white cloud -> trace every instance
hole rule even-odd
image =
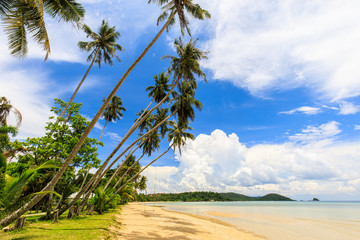
[[[21,112],[23,119],[22,124],[19,129],[18,139],[25,139],[28,137],[37,137],[43,135],[45,132],[44,126],[51,114],[49,106],[53,105],[53,100],[56,95],[56,91],[50,92],[47,89],[56,89],[55,84],[51,81],[49,79],[46,72],[44,72],[40,69],[22,69],[15,66],[15,65],[10,64],[0,68],[0,76],[1,74],[0,83],[0,96],[5,96],[11,103],[11,104]]]
[[[354,130],[360,130],[360,125],[354,125]]]
[[[154,174],[148,174],[149,179],[148,186],[149,191],[163,192],[202,191],[215,191],[222,192],[233,191],[251,195],[259,195],[274,192],[289,195],[311,195],[346,194],[351,197],[360,191],[359,176],[360,166],[358,162],[360,155],[360,142],[338,143],[329,141],[325,144],[317,144],[313,142],[308,144],[298,144],[294,142],[288,142],[280,144],[258,144],[249,148],[240,142],[236,134],[226,135],[222,130],[215,130],[209,135],[200,134],[194,141],[188,141],[187,146],[180,155],[176,152],[176,158],[179,162],[179,167],[152,167],[152,173],[157,172],[156,186],[153,185],[154,179]],[[318,131],[327,133],[320,133],[330,137],[337,134],[337,123],[329,123],[318,127]],[[303,131],[309,134],[319,135],[312,126]]]
[[[209,40],[203,42],[204,47],[210,51],[208,61],[204,62],[204,66],[213,72],[215,79],[231,82],[235,85],[249,90],[253,95],[262,96],[272,90],[286,90],[302,86],[307,87],[318,97],[330,100],[340,100],[360,95],[360,69],[357,64],[360,60],[360,25],[357,19],[360,2],[356,0],[343,1],[331,0],[279,0],[273,1],[261,0],[256,2],[249,0],[239,1],[235,0],[211,1],[200,0],[199,4],[212,13],[211,23],[195,23],[199,32],[205,32],[210,34]]]
[[[359,112],[360,111],[360,107],[356,105],[355,104],[350,102],[342,101],[339,105],[340,110],[339,113],[340,115],[344,115],[355,114]]]
[[[298,112],[301,113],[308,115],[313,115],[317,114],[321,112],[321,109],[319,108],[306,106],[302,106],[302,107],[297,108],[287,111],[280,112],[280,114],[293,114]]]
[[[326,140],[332,140],[334,136],[335,136],[341,132],[339,128],[339,123],[335,121],[332,121],[325,124],[323,124],[318,127],[313,126],[309,126],[305,129],[302,130],[302,132],[289,137],[290,140],[295,142],[306,143],[306,144],[319,141]]]

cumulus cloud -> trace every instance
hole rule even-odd
[[[275,90],[286,90],[302,86],[307,87],[318,97],[336,101],[360,95],[360,86],[359,82],[360,70],[357,63],[360,62],[360,25],[357,20],[360,2],[356,0],[345,1],[327,0],[312,1],[308,0],[279,0],[273,1],[261,0],[256,2],[249,0],[240,1],[235,0],[211,1],[199,0],[200,5],[212,13],[211,24],[205,23],[195,23],[202,25],[197,30],[201,32],[206,31],[211,37],[202,44],[210,52],[208,61],[204,62],[204,66],[212,71],[215,79],[232,82],[236,86],[247,89],[254,95],[261,96]]]
[[[280,114],[289,114],[302,113],[308,115],[315,115],[321,112],[321,109],[316,107],[303,106],[298,108],[297,108],[287,111],[280,112]]]
[[[290,195],[324,194],[333,193],[356,194],[360,189],[358,173],[360,169],[358,162],[360,155],[360,142],[344,143],[337,143],[330,141],[320,144],[313,142],[306,144],[297,144],[299,135],[287,142],[280,144],[259,144],[249,147],[239,142],[239,138],[234,133],[229,135],[220,130],[215,130],[209,135],[201,134],[194,140],[190,140],[180,156],[177,152],[176,159],[179,163],[179,167],[153,167],[151,171],[158,171],[156,192],[209,191],[223,192],[232,191],[253,195],[259,195],[274,192]],[[322,140],[326,135],[330,138],[339,133],[338,123],[331,122],[317,127],[309,127],[301,132],[307,136],[313,135]],[[147,174],[150,180],[148,184],[149,189],[153,189],[154,175]]]

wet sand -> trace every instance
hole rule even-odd
[[[120,214],[116,216],[116,221],[120,223],[120,227],[112,227],[111,231],[116,235],[116,239],[127,240],[150,239],[156,239],[161,240],[165,239],[184,240],[263,240],[267,238],[239,229],[234,226],[212,218],[183,213],[181,213],[164,210],[160,207],[146,205],[142,205],[137,203],[130,203],[122,208]]]

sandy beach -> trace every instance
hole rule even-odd
[[[116,234],[117,238],[123,240],[154,239],[162,240],[160,239],[209,240],[264,240],[265,238],[235,227],[229,224],[210,218],[188,214],[168,211],[155,206],[143,205],[136,203],[130,203],[122,208],[121,213],[117,216],[116,221],[120,223],[121,227],[120,228],[112,227],[111,231]]]

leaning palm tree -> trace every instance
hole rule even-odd
[[[183,124],[187,125],[190,119],[192,122],[195,118],[195,112],[193,106],[199,110],[202,110],[202,104],[199,100],[195,99],[195,89],[192,88],[192,84],[188,82],[181,82],[178,86],[179,93],[175,91],[171,94],[173,95],[172,101],[174,102],[172,106],[171,107],[171,112],[176,113],[179,120],[179,124]]]
[[[103,129],[100,136],[98,140],[99,143],[100,141],[105,129],[108,122],[116,122],[116,120],[120,120],[123,116],[123,112],[127,110],[122,106],[123,104],[123,103],[120,97],[116,96],[114,96],[109,104],[106,108],[103,114],[103,116],[106,121],[104,125]]]
[[[152,98],[156,103],[158,103],[166,96],[170,89],[170,85],[169,83],[170,77],[163,72],[158,75],[156,75],[154,76],[155,84],[154,86],[150,86],[145,89],[146,91],[150,91],[149,92],[148,96]]]
[[[190,39],[185,45],[180,37],[174,40],[174,45],[176,49],[177,56],[173,56],[169,55],[162,57],[171,59],[171,64],[168,70],[169,72],[174,74],[174,79],[178,78],[182,78],[186,82],[190,82],[193,86],[193,88],[196,88],[196,76],[203,78],[207,82],[205,73],[201,70],[200,61],[203,59],[207,59],[207,52],[202,51],[196,47],[197,40]]]
[[[59,19],[61,21],[76,23],[80,23],[83,19],[85,11],[81,4],[74,0],[61,1],[57,0],[0,0],[0,18],[3,22],[4,28],[8,38],[9,47],[12,55],[19,57],[25,57],[27,53],[27,34],[31,34],[31,36],[46,52],[45,61],[47,59],[50,53],[50,42],[45,23],[45,13],[51,17]]]
[[[113,199],[117,193],[118,194],[127,184],[128,184],[137,177],[147,168],[168,152],[171,148],[174,148],[174,150],[178,149],[180,154],[181,154],[181,148],[185,146],[186,144],[187,139],[191,139],[192,140],[194,139],[194,135],[190,133],[186,132],[186,130],[191,130],[192,128],[188,126],[187,126],[180,128],[176,121],[171,121],[170,124],[173,127],[169,129],[168,138],[170,144],[169,148],[156,158],[139,171],[136,175],[133,176],[129,179],[120,187],[116,190],[112,196]]]
[[[168,29],[175,24],[175,20],[172,13],[177,13],[182,35],[184,33],[185,28],[190,36],[191,35],[189,25],[189,21],[184,10],[189,14],[195,18],[203,20],[203,19],[211,17],[209,12],[203,9],[197,4],[195,4],[193,0],[149,0],[148,3],[153,2],[158,4],[162,6],[163,11],[158,19],[158,24],[163,21],[172,18],[167,28]]]
[[[195,75],[202,77],[206,80],[205,76],[200,67],[199,60],[206,58],[206,53],[199,50],[196,46],[196,41],[191,40],[185,44],[178,38],[174,43],[177,49],[178,56],[165,56],[171,59],[172,64],[169,69],[169,72],[173,74],[176,80],[172,87],[158,104],[151,109],[141,113],[139,118],[125,135],[117,146],[94,175],[92,179],[90,179],[84,189],[90,189],[87,194],[87,197],[100,181],[107,172],[129,148],[129,147],[121,154],[104,170],[111,159],[125,142],[138,127],[142,132],[148,124],[148,123],[152,121],[150,115],[154,110],[159,108],[168,98],[178,84],[180,80],[191,83],[191,86],[194,86],[195,79]],[[72,204],[84,193],[79,192],[70,203]],[[162,94],[161,91],[154,91],[155,94],[151,95],[153,98]],[[157,88],[161,89],[160,84],[156,84]],[[173,111],[172,116],[177,112]],[[94,185],[90,188],[91,184]],[[153,90],[153,88],[149,89]]]
[[[113,98],[127,77],[142,59],[173,20],[174,16],[177,14],[184,15],[186,11],[195,18],[200,19],[210,18],[210,16],[208,12],[200,7],[198,4],[194,4],[192,0],[161,0],[153,1],[165,7],[169,4],[176,6],[175,8],[164,9],[165,13],[171,11],[166,22],[159,32],[139,56],[128,69],[121,78],[108,96],[103,104],[93,118],[75,146],[65,160],[61,168],[47,184],[42,191],[52,190],[66,170],[83,144],[112,98]],[[36,196],[27,202],[20,208],[8,216],[0,221],[0,226],[6,226],[18,218],[41,200],[43,196]],[[120,142],[119,144],[109,156],[107,161],[98,169],[99,174],[101,174],[110,160],[129,137],[132,134],[130,130],[127,138],[124,137],[125,140]],[[88,189],[93,182],[94,181],[89,181],[88,184]],[[79,198],[74,198],[75,201]],[[182,18],[179,18],[181,22]],[[97,178],[97,176],[93,179]]]
[[[17,126],[15,127],[19,127],[22,121],[22,116],[19,110],[12,106],[9,100],[5,97],[1,97],[0,100],[0,125],[5,126],[7,126],[7,119],[11,112],[12,113],[15,115],[17,123]]]
[[[114,121],[121,119],[123,116],[123,112],[127,110],[123,107],[123,103],[120,97],[116,96],[114,96],[110,103],[106,108],[103,114],[103,116],[106,121],[104,125],[103,129],[99,137],[98,142],[96,146],[97,149],[99,145],[99,144],[108,122],[116,122]],[[80,191],[83,187],[87,179],[90,169],[90,167],[87,167],[87,170],[84,178],[79,190]]]
[[[91,61],[91,63],[82,79],[81,80],[78,85],[66,106],[61,113],[59,117],[63,117],[66,110],[75,97],[86,78],[94,63],[97,63],[100,69],[102,61],[105,64],[113,65],[112,57],[114,57],[120,61],[119,57],[117,55],[117,51],[123,51],[122,46],[116,43],[117,40],[120,36],[120,32],[116,31],[115,27],[109,27],[108,23],[103,20],[99,29],[99,33],[93,32],[90,27],[84,24],[83,27],[84,32],[87,34],[87,37],[92,39],[92,41],[86,42],[80,41],[78,44],[79,48],[90,53],[86,61]]]

